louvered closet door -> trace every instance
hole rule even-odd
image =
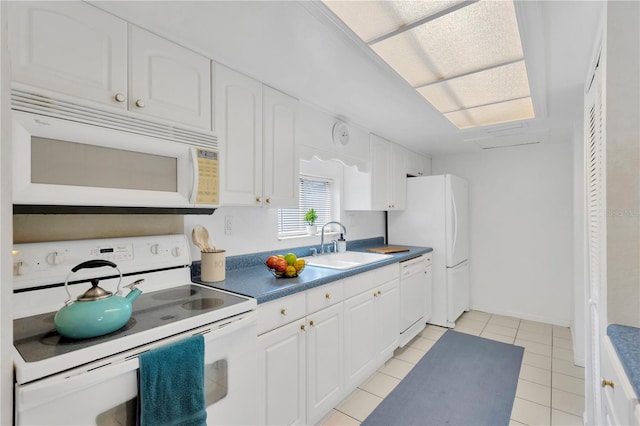
[[[593,409],[589,414],[590,418],[589,424],[602,424],[602,416],[600,386],[600,338],[604,330],[606,315],[606,249],[606,218],[605,211],[606,205],[605,182],[605,139],[602,98],[602,69],[597,63],[591,83],[585,95],[585,111],[584,122],[586,186],[587,194],[587,237],[589,271],[588,304],[587,365],[593,367],[586,370],[589,390],[587,397]]]

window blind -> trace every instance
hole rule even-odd
[[[279,236],[288,236],[306,234],[306,223],[304,219],[306,212],[313,207],[318,216],[316,223],[319,228],[325,223],[331,220],[333,204],[332,201],[332,187],[333,183],[331,179],[306,176],[302,175],[299,179],[299,201],[298,208],[287,208],[279,209],[278,214],[278,232]]]

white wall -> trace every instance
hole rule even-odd
[[[543,144],[488,150],[476,153],[437,157],[432,158],[433,174],[453,173],[469,180],[470,208],[471,308],[489,312],[566,326],[570,324],[572,311],[572,251],[573,237],[572,148],[570,143],[557,144]]]
[[[0,144],[0,187],[2,196],[0,202],[0,252],[2,256],[0,260],[0,310],[0,364],[0,424],[5,425],[11,424],[13,402],[13,364],[12,357],[13,337],[11,300],[12,302],[12,257],[11,253],[12,237],[11,170],[11,145],[5,142],[9,140],[10,132],[9,83],[9,70],[7,57],[6,16],[6,2],[0,2],[0,41],[2,54],[0,58],[0,136],[3,143]]]
[[[640,9],[638,2],[616,2],[607,2],[607,19],[606,50],[603,75],[605,79],[603,91],[605,97],[606,161],[606,263],[606,318],[609,323],[640,327],[640,126],[640,52],[638,48]]]
[[[584,367],[585,363],[586,331],[585,324],[587,284],[587,277],[585,269],[587,265],[585,217],[586,204],[586,196],[584,186],[584,162],[584,137],[582,111],[579,111],[576,119],[574,128],[573,151],[573,271],[573,307],[571,328],[574,358],[574,363]]]

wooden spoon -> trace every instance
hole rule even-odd
[[[208,246],[208,240],[209,236],[208,231],[204,227],[200,225],[196,225],[192,231],[192,239],[195,245],[200,248],[201,252],[209,252],[210,250]]]

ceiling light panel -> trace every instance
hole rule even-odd
[[[461,0],[439,1],[374,1],[346,0],[332,1],[323,1],[326,6],[353,30],[363,41],[368,42],[421,19],[435,14],[463,1]]]
[[[520,98],[528,97],[530,93],[526,69],[524,61],[514,63],[490,69],[422,87],[417,89],[434,107],[443,113]]]
[[[465,128],[534,118],[534,114],[514,4],[509,0],[392,1],[324,0],[324,4],[377,53],[381,58],[455,125],[459,128]]]
[[[526,119],[534,117],[533,107],[531,97],[498,103],[444,114],[457,128],[466,128],[486,125]]]
[[[463,74],[476,70],[520,59],[523,55],[513,3],[504,1],[479,1],[395,36],[371,45],[372,49],[414,87]]]

